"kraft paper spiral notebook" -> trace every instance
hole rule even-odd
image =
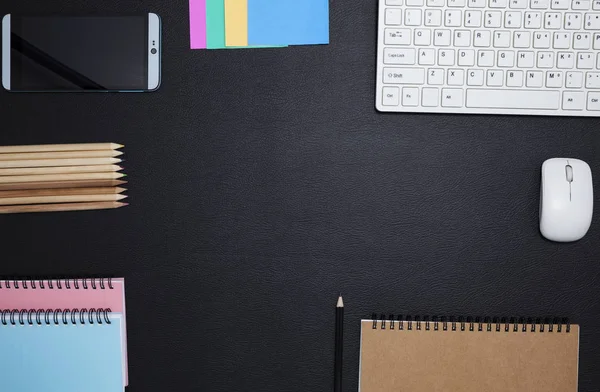
[[[561,322],[547,320],[538,322],[510,319],[475,320],[470,318],[455,320],[424,319],[409,321],[383,317],[378,319],[361,321],[361,344],[359,392],[390,392],[394,391],[429,392],[499,392],[516,391],[539,392],[576,392],[578,385],[579,326]]]
[[[18,310],[43,309],[108,309],[116,313],[122,313],[123,317],[120,323],[122,330],[120,334],[123,351],[123,385],[128,386],[127,346],[126,329],[124,278],[91,278],[93,279],[35,280],[0,280],[0,309]]]
[[[9,392],[123,392],[122,357],[121,349],[122,315],[111,313],[104,309],[99,309],[91,312],[39,310],[35,311],[2,311],[0,315],[0,370],[2,377],[1,390]]]

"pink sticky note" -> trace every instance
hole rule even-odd
[[[206,0],[189,0],[190,16],[190,31],[191,49],[206,49],[207,45],[206,32]]]
[[[126,331],[125,284],[123,278],[106,279],[38,280],[0,280],[0,310],[52,310],[59,309],[63,310],[84,309],[105,309],[110,308],[112,312],[123,314],[122,332],[121,337],[122,341],[124,373],[124,386],[128,386],[127,343]]]

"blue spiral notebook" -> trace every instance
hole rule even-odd
[[[0,364],[1,391],[16,392],[123,392],[123,364],[121,332],[122,315],[103,310],[82,311],[76,310],[30,311],[1,311],[0,316]]]

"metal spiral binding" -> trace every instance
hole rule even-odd
[[[554,332],[561,333],[570,333],[571,325],[568,318],[552,318],[548,317],[542,318],[508,317],[482,317],[461,316],[457,317],[453,316],[406,316],[389,314],[386,318],[386,315],[373,313],[371,318],[372,322],[372,329],[391,330],[397,329],[398,330],[419,331],[423,329],[426,331],[435,330],[451,331],[488,332],[527,332],[550,333]]]
[[[54,279],[36,280],[32,279],[24,280],[0,280],[0,289],[55,289],[53,288],[62,289],[70,289],[73,287],[78,291],[81,287],[86,290],[90,288],[94,290],[99,289],[103,290],[107,289],[114,289],[112,282],[112,278],[85,278],[83,279],[63,279],[61,283],[61,279]],[[90,285],[88,287],[88,280]]]
[[[101,309],[83,309],[50,309],[46,310],[42,309],[32,309],[28,310],[24,309],[2,310],[0,313],[0,323],[4,326],[31,325],[63,325],[108,324],[112,323],[109,316],[111,312],[111,308]]]

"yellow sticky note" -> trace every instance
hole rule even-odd
[[[226,46],[248,47],[248,0],[225,0],[225,14]]]

